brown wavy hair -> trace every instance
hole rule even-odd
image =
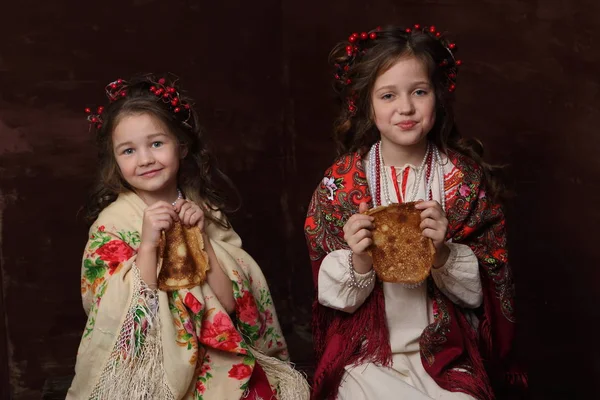
[[[206,143],[204,130],[199,125],[197,113],[190,107],[189,119],[187,113],[174,113],[170,104],[162,101],[149,90],[159,79],[151,74],[140,74],[127,81],[126,96],[115,101],[106,106],[102,115],[102,126],[96,129],[96,142],[98,150],[98,160],[99,172],[85,208],[85,220],[89,223],[93,223],[103,209],[116,200],[120,193],[133,189],[123,178],[115,158],[112,139],[113,131],[123,117],[131,115],[148,114],[158,118],[176,138],[180,146],[187,149],[187,155],[181,160],[177,178],[179,186],[187,198],[196,202],[202,202],[215,211],[219,210],[226,213],[238,210],[240,201],[239,195],[232,182],[218,167]],[[180,101],[192,104],[192,100],[180,89],[178,78],[167,73],[164,86],[175,87],[179,94]],[[224,227],[230,227],[226,219],[218,220],[207,213],[207,218]],[[233,201],[229,201],[227,194],[231,196]]]
[[[350,57],[347,53],[347,46],[358,44],[344,41],[337,44],[330,53],[329,60],[338,72],[334,84],[334,89],[341,104],[341,112],[334,125],[334,137],[339,155],[357,151],[362,155],[366,154],[371,146],[380,139],[380,134],[375,124],[371,96],[377,78],[403,57],[417,57],[427,69],[434,88],[436,100],[436,122],[427,137],[445,153],[448,148],[471,158],[481,167],[485,176],[488,195],[498,199],[505,191],[497,176],[503,167],[489,164],[483,160],[483,145],[479,140],[462,138],[456,126],[453,109],[454,91],[450,89],[455,80],[449,78],[449,74],[455,73],[457,68],[456,60],[448,49],[450,42],[445,35],[437,36],[426,27],[408,30],[395,26],[389,26],[382,29],[373,30],[375,38],[361,41],[357,57]],[[350,103],[354,106],[354,111],[350,112]]]

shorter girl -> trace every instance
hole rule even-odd
[[[455,45],[433,27],[415,25],[407,29],[395,27],[352,35],[332,51],[337,90],[344,105],[335,132],[341,155],[326,172],[310,203],[305,229],[318,297],[314,307],[314,333],[318,360],[313,391],[314,399],[407,399],[488,400],[494,398],[492,385],[526,379],[511,361],[511,347],[515,325],[513,283],[507,258],[504,216],[501,207],[494,200],[496,185],[478,154],[462,140],[455,129],[452,106],[457,70],[461,63],[454,57]],[[380,281],[374,272],[372,260],[367,250],[372,244],[373,218],[363,214],[370,207],[416,201],[416,209],[420,210],[422,235],[432,240],[436,250],[430,277],[416,287]]]
[[[100,156],[98,185],[88,209],[88,216],[93,222],[83,257],[81,283],[83,303],[88,318],[77,356],[76,375],[68,394],[67,399],[306,399],[308,395],[307,383],[301,375],[290,367],[285,343],[265,279],[258,265],[241,247],[241,241],[224,216],[225,200],[216,187],[216,180],[230,182],[217,168],[207,148],[189,99],[181,94],[176,81],[145,74],[127,81],[119,79],[105,87],[110,103],[106,108],[99,107],[97,114],[90,113],[89,119],[96,127]],[[157,276],[162,266],[158,251],[162,232],[171,229],[175,224],[199,227],[209,262],[209,268],[205,281],[194,287],[185,286],[168,292],[157,289]]]

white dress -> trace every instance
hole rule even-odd
[[[423,331],[433,320],[433,309],[424,284],[416,288],[409,288],[393,283],[383,283],[386,310],[393,364],[391,368],[378,366],[371,363],[346,367],[338,396],[339,400],[360,400],[364,399],[391,400],[401,399],[420,400],[430,399],[443,400],[474,400],[465,393],[447,391],[439,387],[424,369],[420,357],[419,340]],[[451,301],[465,308],[475,308],[482,304],[482,293],[478,262],[472,250],[466,245],[448,243],[451,253],[445,265],[437,269],[432,269],[432,276],[436,285]],[[350,272],[348,262],[349,250],[335,250],[325,257],[320,268],[318,279],[318,299],[322,305],[346,312],[352,313],[360,307],[374,288],[374,282],[362,289],[350,285]],[[442,153],[443,169],[446,182],[446,193],[456,189],[452,183],[459,172]],[[402,168],[395,168],[399,188],[402,188],[402,179],[407,177],[406,192],[411,188],[416,176],[414,166],[408,165]],[[398,202],[393,180],[392,167],[386,166],[381,173],[387,180],[391,202]],[[434,172],[432,188],[433,199],[441,202],[438,168],[433,168]],[[366,282],[372,273],[360,274],[354,272],[358,283]],[[417,192],[417,199],[426,199],[424,179]],[[403,173],[408,168],[410,172]]]

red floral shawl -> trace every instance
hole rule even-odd
[[[483,304],[476,312],[480,322],[477,332],[468,322],[461,308],[453,303],[429,280],[428,284],[434,310],[434,322],[425,329],[420,340],[421,357],[424,368],[442,388],[451,391],[460,391],[482,400],[494,399],[491,381],[526,386],[526,375],[514,366],[510,352],[515,330],[514,305],[514,286],[507,258],[504,214],[500,206],[486,196],[482,170],[473,160],[450,150],[447,155],[463,176],[455,192],[447,197],[448,239],[470,246],[479,260],[484,299]],[[349,314],[322,306],[315,299],[313,307],[313,333],[318,363],[314,379],[312,396],[316,399],[335,398],[346,366],[368,362],[390,366],[392,358],[386,321],[382,283],[378,281],[372,293],[355,313]],[[313,278],[316,287],[320,265],[326,254],[338,249],[348,248],[343,238],[343,227],[348,218],[357,212],[360,202],[372,203],[361,156],[356,153],[342,156],[325,172],[325,178],[333,179],[338,189],[332,192],[325,183],[319,184],[312,198],[305,223],[305,233],[312,265]]]

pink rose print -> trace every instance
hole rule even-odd
[[[196,383],[196,391],[201,394],[205,393],[206,389],[203,382],[202,381],[198,379]]]
[[[121,240],[112,240],[102,246],[95,251],[99,258],[106,262],[120,263],[127,260],[133,256],[134,251],[128,244]]]
[[[109,274],[112,275],[117,267],[124,261],[125,261],[132,257],[135,252],[128,244],[123,241],[119,240],[114,240],[105,244],[96,250],[95,252],[101,260],[105,261],[108,265],[109,270]]]
[[[201,333],[201,343],[220,350],[229,351],[235,349],[242,340],[240,335],[231,322],[228,316],[222,312],[218,312],[215,316],[212,322],[207,320],[202,324]]]
[[[469,189],[468,185],[461,185],[460,189],[459,190],[460,194],[464,197],[466,197],[470,192],[470,187]]]
[[[228,375],[230,376],[228,377],[234,378],[239,380],[243,380],[247,378],[252,374],[252,370],[251,367],[245,364],[241,363],[242,364],[237,364],[232,367],[229,371]]]
[[[203,306],[192,293],[188,292],[185,297],[184,302],[184,303],[187,307],[189,309],[195,314],[197,314],[201,311]]]
[[[242,297],[237,299],[237,305],[241,321],[253,326],[258,323],[258,311],[253,297],[249,291],[245,291]]]

